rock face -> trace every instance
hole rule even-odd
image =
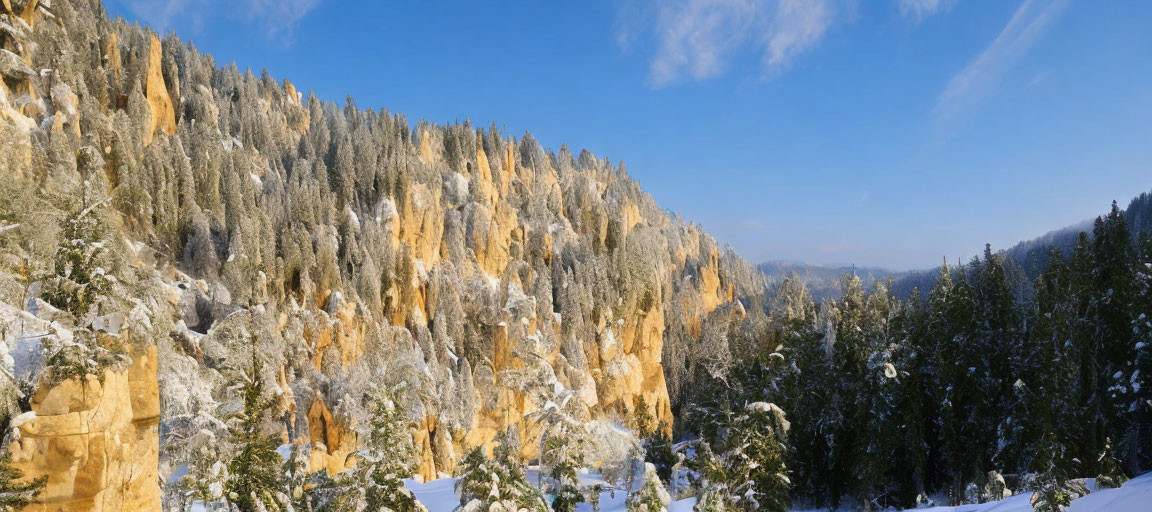
[[[175,111],[172,100],[165,84],[162,69],[162,44],[160,40],[155,34],[151,34],[148,55],[147,66],[144,84],[144,89],[150,109],[151,122],[145,137],[145,145],[150,144],[158,130],[170,135],[176,132]]]
[[[272,409],[267,429],[289,443],[309,446],[311,469],[335,475],[353,460],[365,414],[361,399],[374,385],[396,390],[406,405],[417,456],[417,475],[427,480],[454,471],[460,458],[475,447],[490,450],[498,433],[515,429],[526,461],[538,456],[541,410],[562,395],[582,419],[635,429],[642,415],[669,429],[685,382],[683,361],[706,335],[742,321],[743,301],[764,289],[749,265],[695,226],[659,208],[620,165],[586,152],[546,151],[528,133],[519,138],[469,125],[412,124],[403,116],[323,103],[289,83],[225,68],[171,37],[163,41],[145,29],[107,20],[96,2],[55,2],[56,22],[22,23],[22,40],[4,39],[6,81],[0,95],[1,165],[41,201],[32,212],[50,209],[61,219],[79,198],[102,192],[111,237],[133,266],[130,303],[147,305],[155,331],[130,368],[38,389],[30,405],[39,417],[21,426],[12,452],[26,474],[51,476],[39,510],[157,510],[161,496],[180,496],[170,477],[201,454],[193,439],[227,451],[226,419],[237,410],[234,386],[251,351],[260,353]],[[17,285],[0,270],[0,297],[18,305]]]
[[[36,504],[26,507],[24,511],[86,511],[161,510],[158,474],[160,405],[157,378],[157,351],[155,346],[139,350],[133,355],[131,367],[125,370],[107,370],[101,379],[91,375],[86,378],[70,378],[50,387],[42,387],[31,397],[31,409],[37,416],[18,427],[17,438],[9,447],[14,465],[29,477],[47,475],[48,481]]]

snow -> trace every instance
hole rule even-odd
[[[36,413],[33,411],[28,411],[21,414],[12,419],[9,426],[12,429],[17,429],[25,423],[36,419]]]
[[[1146,512],[1152,508],[1152,472],[1126,482],[1120,489],[1105,489],[1097,490],[1073,502],[1067,512]],[[444,478],[421,484],[414,480],[406,480],[405,485],[430,512],[451,512],[460,504],[454,490],[456,479]],[[1033,512],[1030,503],[1031,493],[1025,492],[1000,501],[980,504],[912,509],[918,512]],[[617,490],[614,494],[609,490],[601,494],[600,507],[601,512],[625,512],[626,491]],[[668,512],[690,512],[695,504],[695,497],[672,502],[668,508]],[[599,476],[595,473],[589,473],[580,476],[581,484],[598,483]],[[578,512],[589,512],[593,509],[587,504],[579,504]],[[1095,481],[1089,478],[1086,482],[1090,490],[1095,488]],[[535,474],[528,477],[535,478]]]
[[[1096,490],[1085,496],[1073,501],[1067,512],[1146,512],[1152,508],[1152,472],[1126,482],[1120,489],[1106,489]],[[996,502],[971,505],[936,507],[915,510],[933,512],[1033,512],[1030,504],[1031,492],[1023,492]],[[1094,479],[1087,479],[1086,483],[1089,489],[1095,489]]]
[[[405,485],[430,512],[451,512],[459,506],[459,500],[455,493],[454,487],[456,482],[456,478],[442,478],[425,483],[421,483],[411,479],[405,481]],[[628,494],[622,490],[618,490],[614,493],[610,490],[606,490],[601,494],[600,503],[601,512],[626,512],[625,500]],[[668,512],[690,512],[695,503],[695,498],[682,499],[669,505]],[[595,472],[580,475],[581,484],[588,485],[603,483]],[[578,512],[592,512],[592,507],[586,503],[580,503],[577,508]],[[535,472],[531,471],[527,475],[530,481],[535,482],[538,477]]]

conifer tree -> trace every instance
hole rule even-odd
[[[1054,433],[1048,433],[1039,447],[1041,469],[1036,479],[1035,488],[1030,502],[1035,512],[1065,512],[1070,505],[1072,501],[1088,493],[1084,485],[1078,481],[1069,478],[1059,463],[1064,451]]]
[[[679,462],[679,458],[674,451],[671,438],[668,434],[669,428],[665,422],[661,422],[660,426],[643,436],[642,444],[645,454],[645,462],[653,464],[661,480],[667,481],[672,478],[673,467]]]
[[[547,512],[549,508],[547,501],[537,488],[528,481],[520,464],[515,458],[514,453],[520,449],[510,432],[504,432],[501,437],[493,458],[487,457],[480,448],[473,449],[463,460],[459,469],[459,478],[455,485],[460,499],[460,505],[456,510],[460,512],[472,512],[496,510],[539,512]]]
[[[61,243],[54,255],[47,288],[44,295],[46,302],[71,313],[80,321],[110,290],[114,279],[109,272],[105,235],[102,223],[97,218],[95,209],[102,203],[89,204],[85,200],[80,209],[69,215],[62,223]]]
[[[242,512],[261,512],[271,507],[276,509],[285,501],[283,477],[280,472],[282,458],[276,451],[278,443],[276,436],[264,432],[264,426],[271,404],[264,396],[263,362],[254,350],[251,355],[251,361],[242,376],[243,380],[240,389],[243,406],[242,411],[234,417],[229,425],[229,436],[235,452],[228,465],[228,478],[224,486],[227,500]]]
[[[365,398],[365,407],[371,417],[359,430],[362,445],[355,453],[355,467],[340,475],[334,485],[339,490],[335,502],[339,510],[362,511],[392,510],[397,511],[411,511],[420,508],[413,494],[404,485],[403,480],[411,475],[414,456],[414,448],[405,411],[394,393],[381,389],[373,389]]]

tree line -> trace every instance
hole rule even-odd
[[[1072,477],[1098,477],[1100,483],[1116,485],[1152,466],[1152,345],[1152,235],[1131,232],[1125,214],[1114,202],[1110,213],[1097,219],[1091,234],[1081,233],[1068,253],[1053,248],[1042,271],[1032,283],[1013,261],[987,247],[983,255],[953,269],[945,264],[932,288],[900,301],[883,282],[866,291],[854,274],[841,278],[842,298],[816,303],[797,279],[787,279],[775,288],[767,305],[772,319],[741,365],[723,377],[711,379],[690,406],[682,435],[716,439],[742,404],[766,399],[780,405],[791,421],[786,450],[792,497],[807,504],[824,506],[913,507],[941,494],[950,505],[1003,498],[1006,489],[1031,490],[1039,496],[1037,506],[1074,499],[1080,491]]]

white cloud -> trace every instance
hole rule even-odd
[[[1025,0],[1016,11],[1008,23],[991,44],[961,71],[952,78],[940,95],[935,110],[936,116],[941,119],[947,119],[980,106],[992,94],[1003,78],[1031,49],[1050,27],[1062,14],[1070,0]]]
[[[131,12],[156,30],[162,33],[172,29],[175,21],[191,25],[195,30],[206,23],[211,16],[239,18],[263,27],[269,37],[281,37],[289,40],[298,22],[314,8],[322,0],[124,0],[124,4]]]
[[[945,12],[951,8],[958,0],[899,0],[900,9],[902,14],[907,17],[920,21],[934,14]]]
[[[832,8],[826,0],[778,0],[777,11],[772,27],[767,34],[767,52],[764,63],[771,69],[778,69],[785,65],[798,53],[816,44],[824,35],[833,17]]]
[[[622,10],[622,15],[631,19],[626,19],[618,38],[623,46],[629,46],[638,36],[638,32],[650,31],[656,45],[656,51],[650,65],[650,80],[655,87],[666,86],[686,78],[701,80],[721,75],[738,52],[751,51],[761,54],[765,72],[776,72],[786,67],[796,56],[819,42],[834,19],[837,12],[832,0],[671,0],[665,1],[641,0],[648,3],[639,8],[631,3]]]

